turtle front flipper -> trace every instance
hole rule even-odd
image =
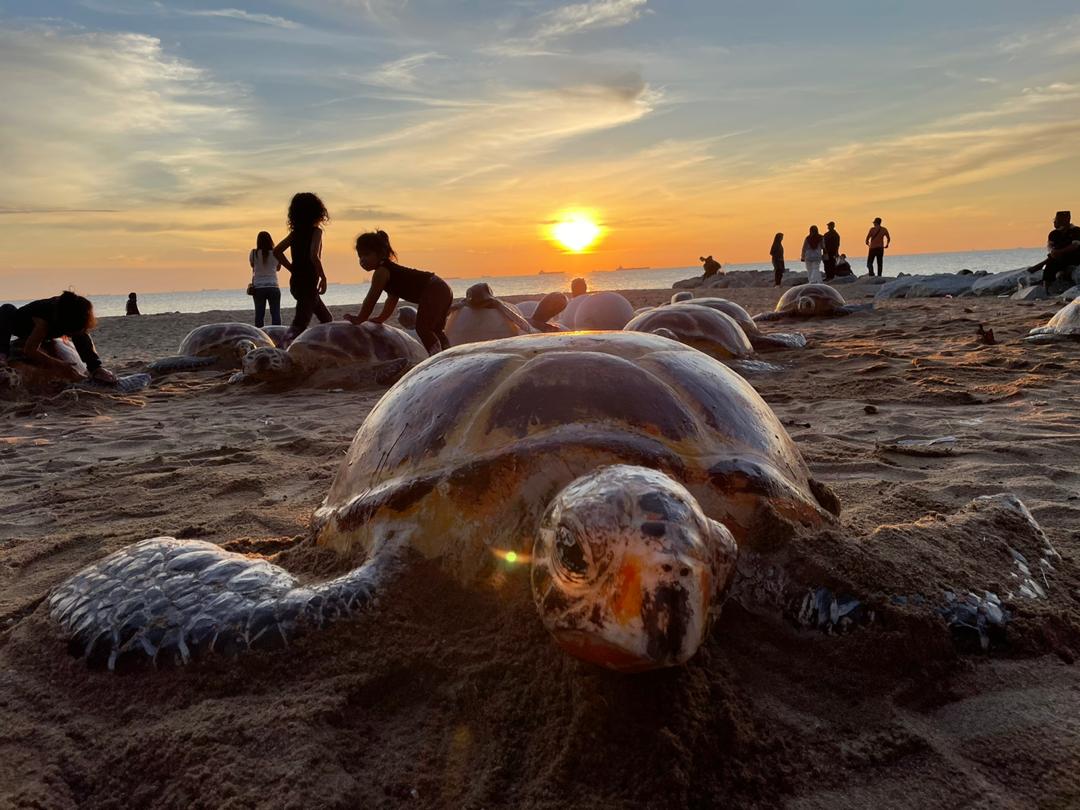
[[[72,653],[113,669],[118,660],[128,655],[145,655],[156,662],[163,654],[185,664],[192,656],[204,652],[235,653],[249,649],[281,647],[297,634],[360,611],[371,604],[377,588],[395,568],[392,554],[381,554],[339,578],[308,587],[299,586],[295,577],[266,560],[233,553],[209,542],[163,537],[148,539],[118,551],[71,577],[54,590],[48,600],[50,614],[67,636]]]
[[[150,373],[159,375],[175,373],[212,367],[218,364],[218,359],[214,357],[203,357],[184,355],[179,355],[159,359],[148,364],[147,369]]]
[[[776,351],[790,349],[800,349],[805,348],[807,341],[805,336],[799,333],[758,333],[752,335],[748,333],[748,339],[756,351]]]

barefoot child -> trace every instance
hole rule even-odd
[[[104,383],[116,383],[116,377],[112,372],[104,368],[89,333],[96,325],[92,302],[68,290],[58,296],[34,301],[18,308],[8,303],[0,307],[0,364],[6,363],[10,355],[12,337],[24,340],[21,351],[27,362],[53,370],[62,379],[77,381],[83,376],[76,368],[54,357],[42,348],[42,344],[50,340],[68,337],[86,366],[92,378]]]
[[[290,291],[296,300],[296,306],[294,318],[283,340],[284,347],[306,329],[313,315],[323,324],[334,320],[319,295],[326,293],[327,281],[321,258],[322,230],[320,226],[329,220],[327,209],[319,197],[311,192],[294,194],[289,207],[288,218],[289,235],[273,249],[273,254],[279,264],[291,272]],[[290,248],[292,260],[286,259],[285,248]]]
[[[358,325],[369,319],[375,323],[383,323],[393,312],[399,300],[403,299],[417,305],[415,329],[418,337],[430,354],[434,354],[450,345],[444,330],[449,309],[453,301],[453,294],[446,282],[433,273],[404,267],[396,263],[397,256],[385,231],[362,233],[356,240],[356,249],[360,264],[366,271],[373,272],[371,286],[358,315],[345,315],[346,320]],[[388,297],[377,317],[370,316],[384,290]]]

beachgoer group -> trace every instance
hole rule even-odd
[[[828,282],[838,277],[854,275],[845,253],[840,253],[841,237],[833,220],[826,223],[826,232],[822,235],[816,225],[810,226],[799,256],[806,266],[809,283]],[[868,249],[867,266],[869,275],[874,275],[873,268],[876,261],[878,277],[882,274],[883,251],[892,243],[889,231],[881,225],[881,218],[876,218],[866,238]],[[783,274],[786,268],[784,264],[783,233],[777,233],[769,250],[774,272],[774,286],[781,286]]]

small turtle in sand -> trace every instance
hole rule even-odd
[[[1029,343],[1046,343],[1068,341],[1080,341],[1080,298],[1077,298],[1062,308],[1049,320],[1045,326],[1033,328],[1025,339]]]
[[[652,333],[662,329],[666,338],[673,334],[677,340],[720,360],[745,359],[752,357],[754,350],[743,330],[733,318],[717,310],[692,304],[682,303],[674,306],[662,306],[636,316],[625,326],[625,331]]]
[[[763,333],[747,310],[734,301],[717,297],[706,297],[677,301],[673,296],[672,304],[679,305],[704,306],[723,313],[735,320],[742,329],[755,350],[764,351],[806,347],[806,338],[800,334],[785,334],[781,333],[767,334]]]
[[[827,284],[814,283],[800,285],[788,289],[778,301],[773,312],[754,315],[754,320],[758,322],[776,320],[787,318],[800,318],[847,315],[852,313],[872,310],[873,304],[859,305],[847,304],[839,292]]]
[[[518,310],[528,321],[531,327],[539,332],[555,332],[564,331],[564,327],[550,322],[556,318],[565,310],[569,300],[565,294],[554,292],[548,294],[539,301],[527,301],[519,302],[515,305]]]
[[[567,325],[578,331],[593,330],[622,330],[634,316],[634,309],[627,299],[617,292],[603,291],[584,296],[573,315],[573,323]]]
[[[162,374],[212,367],[233,368],[240,366],[245,355],[257,348],[275,348],[275,342],[262,330],[249,324],[233,322],[231,323],[206,324],[191,331],[182,341],[177,355],[157,360],[149,364],[147,368],[151,373]]]
[[[478,283],[468,288],[464,301],[452,305],[447,321],[445,332],[453,346],[533,333],[531,325],[516,309],[495,297],[489,285],[485,283]]]
[[[76,370],[84,378],[75,382],[60,375],[53,369],[28,362],[21,356],[20,343],[14,345],[15,350],[9,362],[0,364],[0,392],[9,393],[17,396],[21,393],[32,394],[64,387],[123,393],[134,393],[147,387],[151,381],[151,375],[144,373],[118,376],[115,383],[95,379],[89,375],[88,369],[75,348],[66,338],[54,338],[42,342],[40,349]]]
[[[242,360],[242,370],[230,378],[232,383],[256,382],[295,383],[317,372],[341,371],[351,376],[362,367],[373,369],[375,381],[381,383],[392,381],[409,367],[427,359],[428,353],[417,340],[398,328],[368,321],[358,325],[345,322],[332,322],[309,327],[292,342],[287,350],[263,347],[249,351]]]
[[[680,664],[695,654],[720,606],[735,566],[736,544],[767,550],[796,525],[818,527],[830,524],[839,504],[825,486],[815,482],[779,420],[745,380],[705,354],[655,335],[627,332],[540,334],[449,349],[407,373],[380,401],[362,424],[312,525],[317,543],[364,564],[329,582],[302,585],[282,568],[199,541],[157,537],[122,549],[69,579],[49,596],[50,613],[72,640],[73,650],[110,665],[128,652],[186,660],[197,652],[281,646],[293,635],[366,607],[418,553],[467,586],[482,588],[499,569],[511,575],[530,567],[533,598],[543,623],[562,647],[578,657],[618,670],[633,671]]]

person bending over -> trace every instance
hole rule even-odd
[[[397,256],[385,231],[378,230],[361,234],[357,237],[355,246],[361,268],[373,274],[369,291],[357,315],[345,314],[345,320],[357,325],[369,320],[375,323],[382,323],[392,314],[400,299],[417,305],[415,329],[417,336],[430,355],[451,347],[444,330],[449,310],[453,300],[453,292],[443,279],[431,272],[404,267],[396,262]],[[387,298],[378,316],[371,317],[379,298],[385,290]]]
[[[0,364],[6,363],[10,356],[12,338],[24,340],[20,351],[28,362],[53,370],[60,379],[79,381],[83,376],[79,370],[51,355],[41,347],[46,341],[68,337],[86,366],[92,379],[107,383],[116,383],[116,376],[103,366],[89,333],[96,325],[92,302],[67,290],[58,296],[34,301],[17,308],[11,304],[0,305]]]
[[[294,318],[283,340],[283,346],[287,345],[307,328],[313,315],[322,323],[331,322],[333,318],[320,296],[326,292],[327,280],[321,260],[322,232],[321,225],[329,221],[327,209],[319,197],[311,192],[294,194],[289,207],[287,222],[290,232],[284,240],[274,247],[273,253],[278,263],[290,271],[290,291],[296,301]],[[290,249],[292,260],[287,259],[285,255],[286,248]]]

